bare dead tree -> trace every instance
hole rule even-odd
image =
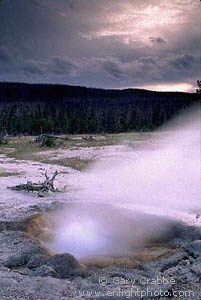
[[[196,89],[196,93],[201,94],[201,80],[197,80],[197,84],[198,88]]]
[[[46,170],[45,175],[45,181],[41,183],[42,182],[36,183],[32,183],[31,181],[27,181],[27,183],[25,184],[20,184],[12,187],[8,187],[9,189],[17,191],[33,192],[37,192],[39,197],[40,196],[42,197],[49,192],[55,192],[59,191],[54,187],[54,181],[57,175],[62,174],[56,171],[55,172],[52,176],[53,177],[48,177],[47,172]]]

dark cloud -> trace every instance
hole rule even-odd
[[[183,55],[179,57],[177,57],[175,58],[170,61],[170,64],[175,67],[175,68],[179,70],[184,71],[186,70],[187,71],[191,69],[192,69],[193,65],[194,61],[195,63],[195,58],[191,55],[185,54],[187,55]]]
[[[9,49],[5,48],[7,47],[1,46],[0,49],[0,62],[3,63],[12,63],[12,58],[9,52]]]
[[[76,76],[79,71],[79,66],[73,59],[66,57],[63,58],[59,57],[54,57],[50,63],[49,61],[48,67],[50,71],[54,74],[59,75],[63,75]]]
[[[159,37],[150,37],[149,39],[151,43],[156,44],[166,44],[166,42],[163,38]]]
[[[83,66],[84,62],[78,62],[74,61],[70,58],[66,57],[62,58],[58,57],[52,57],[47,60],[42,61],[40,60],[33,60],[29,59],[25,60],[19,59],[15,61],[15,64],[10,65],[9,60],[5,60],[1,64],[1,50],[0,52],[0,66],[2,73],[7,70],[10,73],[14,74],[14,76],[20,76],[20,78],[27,78],[27,76],[33,79],[38,78],[40,79],[44,78],[49,81],[49,78],[57,79],[61,79],[65,77],[70,80],[72,76],[73,77],[77,77],[82,71]]]
[[[198,25],[200,21],[198,2],[189,0],[174,0],[170,1],[150,0],[99,0],[34,0],[30,1],[24,0],[16,1],[2,1],[0,9],[0,80],[6,80],[37,82],[54,82],[112,88],[145,85],[154,83],[193,82],[200,76],[199,63],[200,39],[200,29]]]
[[[145,64],[151,64],[155,65],[156,64],[156,60],[154,58],[150,57],[142,57],[138,60],[141,62]]]
[[[114,59],[105,59],[101,61],[99,61],[100,67],[101,68],[113,77],[116,78],[121,78],[124,74],[124,70],[121,64],[121,63]]]
[[[42,62],[38,61],[30,60],[23,62],[22,63],[17,65],[16,68],[16,69],[18,72],[22,72],[26,74],[28,73],[29,74],[35,76],[39,75],[40,76],[45,75],[45,74],[47,71],[46,64]]]

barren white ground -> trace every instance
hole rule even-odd
[[[75,201],[101,201],[96,197],[87,199],[87,197],[80,198],[79,190],[85,182],[89,182],[88,177],[94,176],[93,181],[95,181],[96,173],[88,171],[81,172],[69,167],[66,167],[53,164],[46,164],[34,161],[25,161],[8,158],[6,154],[0,154],[0,168],[7,172],[18,172],[20,175],[4,177],[0,177],[0,210],[6,214],[9,210],[15,209],[19,210],[41,202],[41,198],[34,194],[21,193],[10,190],[6,187],[12,186],[29,181],[36,182],[43,181],[46,170],[49,176],[56,170],[61,173],[55,181],[55,186],[63,192],[49,195],[42,200],[46,202],[58,201],[62,202]],[[49,151],[38,153],[41,155],[50,158],[51,160],[69,158],[92,159],[101,162],[101,160],[105,162],[111,163],[112,160],[120,162],[128,161],[132,162],[132,161],[140,158],[147,150],[139,151],[135,149],[136,142],[131,143],[127,142],[114,146],[75,148],[65,150]],[[112,204],[153,214],[168,216],[174,219],[178,219],[192,225],[201,226],[201,219],[198,213],[193,211],[190,209],[180,211],[172,209],[158,207],[150,205],[146,205],[133,202],[118,202]],[[155,145],[153,141],[151,145]],[[104,199],[100,200],[104,203]]]

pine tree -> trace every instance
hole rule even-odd
[[[197,80],[197,83],[198,89],[196,89],[196,91],[199,95],[201,92],[201,80]]]

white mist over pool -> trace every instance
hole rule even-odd
[[[104,238],[100,238],[100,232],[102,232],[100,225],[95,222],[90,217],[86,218],[86,215],[76,220],[74,218],[77,212],[73,211],[69,212],[64,214],[68,216],[68,220],[62,224],[57,222],[57,226],[55,233],[54,244],[52,245],[54,250],[59,253],[63,253],[68,252],[74,254],[78,258],[86,256],[91,255],[98,252],[106,246]]]
[[[137,212],[138,207],[157,214],[157,210],[171,210],[184,211],[201,208],[200,199],[200,112],[198,107],[169,123],[168,127],[155,133],[153,138],[139,145],[135,140],[129,142],[130,145],[126,151],[118,154],[108,153],[108,157],[102,158],[80,176],[74,184],[80,189],[72,195],[75,201],[83,204],[77,205],[72,209],[68,209],[60,215],[54,238],[49,247],[58,252],[69,252],[78,257],[90,255],[103,255],[109,253],[122,253],[137,245],[142,245],[152,234],[155,238],[167,229],[167,223],[162,219],[150,218]],[[89,203],[98,203],[97,210],[94,205],[90,206]],[[101,202],[107,205],[100,206]]]

